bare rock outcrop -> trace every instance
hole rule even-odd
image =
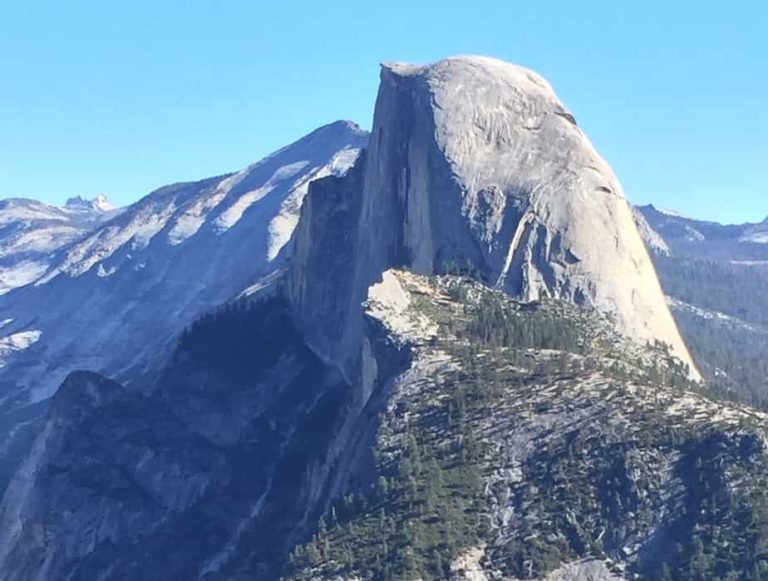
[[[370,285],[389,267],[406,267],[423,274],[465,270],[511,295],[528,300],[550,297],[590,306],[611,314],[621,332],[641,342],[663,341],[697,373],[667,306],[655,271],[619,182],[544,79],[524,68],[485,57],[455,57],[427,66],[388,64],[383,66],[369,149],[350,176],[320,181],[313,189],[298,228],[296,254],[289,279],[289,295],[316,350],[354,376],[359,370],[362,318],[360,306]],[[344,260],[325,261],[323,248],[340,245],[343,236]],[[313,289],[324,288],[333,279],[336,291],[319,298]],[[330,211],[334,217],[333,228],[323,228]]]

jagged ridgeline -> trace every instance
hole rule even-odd
[[[412,367],[395,381],[379,423],[375,447],[375,483],[334,501],[319,520],[311,540],[293,549],[285,575],[292,579],[539,579],[554,573],[558,579],[609,579],[639,576],[646,579],[764,579],[768,574],[768,490],[762,414],[710,402],[689,382],[687,372],[662,344],[642,347],[619,337],[602,316],[557,302],[521,303],[470,281],[453,277],[426,278],[403,272],[387,272],[380,288],[374,287],[368,310],[395,342],[406,341],[414,348]]]

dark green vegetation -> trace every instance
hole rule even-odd
[[[720,407],[693,393],[684,370],[660,344],[644,349],[620,340],[597,315],[556,303],[523,305],[471,283],[452,278],[431,282],[436,294],[412,293],[412,307],[440,324],[440,332],[422,352],[420,362],[399,382],[381,419],[376,448],[377,483],[335,503],[320,521],[312,540],[294,549],[286,575],[295,579],[330,578],[337,574],[357,574],[366,580],[446,579],[456,558],[469,549],[480,547],[482,569],[517,578],[539,578],[563,564],[588,556],[646,579],[764,579],[768,577],[768,468],[758,423],[749,413],[736,411],[732,422],[713,418]]]
[[[176,362],[185,357],[233,384],[253,385],[285,352],[288,347],[298,348],[303,339],[295,329],[285,303],[279,298],[258,302],[239,301],[207,314],[196,321],[182,334],[176,354]]]
[[[650,225],[664,240],[671,251],[671,256],[655,254],[654,261],[665,293],[682,304],[673,305],[673,313],[698,367],[706,379],[714,397],[748,403],[765,409],[768,405],[768,244],[752,241],[755,234],[768,231],[768,221],[760,224],[727,225],[695,220],[658,211],[652,205],[638,208]]]
[[[10,559],[25,566],[46,562],[41,578],[87,580],[103,578],[148,580],[197,579],[205,566],[216,579],[275,579],[306,513],[312,473],[307,468],[325,460],[351,390],[308,349],[280,298],[258,303],[241,303],[204,317],[184,334],[174,358],[155,387],[144,392],[127,389],[94,373],[73,372],[55,396],[48,422],[46,440],[29,493],[35,502],[24,516],[32,525],[25,527]],[[26,568],[10,572],[23,579],[33,578]]]
[[[731,318],[707,317],[685,308],[674,308],[673,313],[695,359],[715,396],[747,403],[763,408],[768,407],[768,266],[754,265],[750,266],[680,257],[673,258],[657,256],[655,260],[665,292],[679,301],[713,313],[722,313]]]
[[[724,313],[754,325],[768,325],[768,266],[755,265],[751,266],[721,262],[698,260],[682,257],[657,257],[656,264],[666,293],[682,301],[706,310]]]
[[[670,444],[682,456],[675,469],[675,474],[683,484],[686,503],[682,511],[664,524],[656,534],[656,541],[645,549],[647,557],[641,569],[644,577],[681,580],[760,580],[768,578],[768,469],[766,465],[762,441],[752,434],[737,434],[729,436],[713,431],[700,434],[680,434],[670,430]],[[743,483],[739,488],[732,489],[733,482]],[[727,472],[722,471],[723,464],[730,466]]]

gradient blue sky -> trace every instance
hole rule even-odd
[[[324,123],[344,117],[369,128],[381,61],[427,62],[455,54],[487,54],[532,67],[548,78],[594,143],[614,167],[631,201],[673,208],[693,216],[731,222],[762,220],[768,213],[768,8],[764,1],[552,1],[342,1],[284,2],[243,0],[134,1],[129,2],[0,0],[0,197],[25,196],[61,204],[68,196],[105,193],[123,205],[166,183],[194,179],[238,169]]]

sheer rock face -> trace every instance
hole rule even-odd
[[[553,297],[591,306],[612,314],[621,332],[640,341],[660,340],[670,344],[675,354],[694,368],[690,357],[666,305],[656,274],[618,181],[544,79],[529,70],[488,58],[459,56],[424,67],[399,64],[384,64],[368,153],[356,175],[316,186],[299,227],[296,253],[288,292],[317,350],[353,373],[358,371],[362,318],[359,307],[370,284],[376,282],[386,268],[406,266],[421,274],[466,268],[509,294],[528,300]],[[344,201],[346,231],[321,232],[325,213],[315,213],[322,196],[356,196],[360,199]],[[319,240],[349,236],[352,232],[347,258],[329,269],[309,245],[324,244]],[[309,298],[305,290],[325,280],[337,280],[349,285],[328,298],[335,306]]]

